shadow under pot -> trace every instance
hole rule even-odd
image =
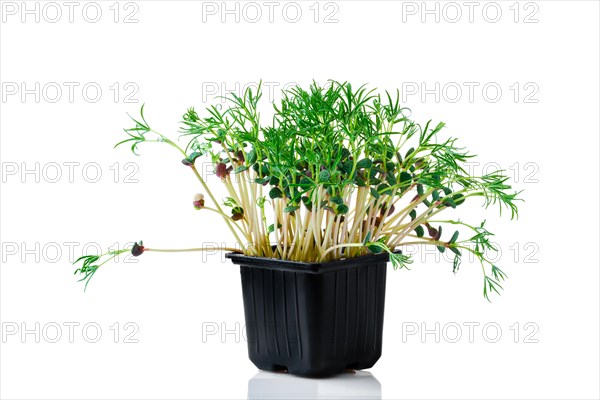
[[[259,369],[269,371],[287,371],[291,374],[309,377],[324,377],[342,373],[347,369],[361,370],[372,367],[381,356],[387,262],[389,258],[387,253],[321,263],[304,263],[230,253],[226,256],[235,264],[240,265],[249,358]]]

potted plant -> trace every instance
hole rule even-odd
[[[396,269],[407,268],[411,258],[400,251],[404,244],[435,245],[440,252],[454,252],[453,271],[458,271],[463,252],[474,253],[483,270],[483,294],[487,300],[492,292],[499,293],[505,274],[486,258],[485,252],[493,248],[485,223],[474,225],[455,219],[443,219],[437,214],[460,207],[473,198],[483,198],[485,208],[495,204],[517,217],[517,193],[512,192],[502,171],[471,177],[462,166],[471,156],[451,138],[439,139],[444,123],[419,125],[410,119],[407,110],[399,105],[399,93],[379,95],[363,86],[356,89],[348,83],[330,82],[325,88],[313,83],[307,91],[298,86],[284,91],[270,124],[262,124],[259,113],[260,90],[228,95],[225,107],[212,105],[202,117],[191,107],[183,116],[181,134],[187,141],[184,147],[151,128],[145,118],[143,105],[138,118],[132,118],[136,126],[125,130],[129,137],[116,145],[128,144],[136,155],[140,143],[164,142],[179,152],[184,166],[195,175],[205,191],[192,199],[195,210],[220,214],[235,240],[237,246],[223,249],[234,264],[240,265],[250,360],[261,370],[284,370],[303,376],[324,376],[373,366],[381,354],[387,261]],[[86,255],[75,261],[82,265],[75,271],[87,285],[100,266],[123,252],[131,251],[134,256],[153,251],[202,251],[206,249],[156,249],[139,242],[128,248],[97,255]],[[208,157],[228,195],[224,200],[217,199],[194,165],[200,157]],[[455,227],[468,232],[463,240]]]

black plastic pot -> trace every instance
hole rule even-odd
[[[269,258],[251,257],[229,252],[227,257],[240,266],[249,354],[250,359],[260,370],[275,371],[287,370],[291,374],[312,377],[323,377],[341,373],[348,369],[364,369],[372,367],[381,356],[384,312],[387,254],[373,255],[324,263],[309,263],[285,261]]]

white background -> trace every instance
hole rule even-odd
[[[23,15],[21,2],[3,2],[0,46],[2,191],[1,196],[1,316],[2,326],[0,390],[1,398],[182,398],[228,398],[265,397],[283,387],[278,396],[422,398],[599,398],[599,262],[598,257],[599,5],[596,1],[477,2],[470,23],[467,4],[426,3],[439,14],[422,14],[423,3],[342,1],[326,3],[297,2],[303,14],[294,24],[294,8],[284,17],[281,2],[269,22],[267,5],[258,2],[263,18],[253,24],[255,10],[238,3],[239,23],[233,13],[221,22],[222,3],[164,1],[98,2],[103,14],[96,24],[81,16],[86,2],[78,3],[70,23],[67,5],[57,2],[63,18],[52,24],[56,11],[38,2],[39,15]],[[497,263],[509,276],[503,295],[490,304],[483,299],[480,267],[465,261],[457,275],[452,275],[451,264],[432,253],[417,252],[411,271],[388,271],[383,357],[372,370],[360,374],[318,381],[261,373],[249,362],[242,333],[243,315],[239,270],[220,256],[146,254],[137,262],[110,263],[98,271],[85,294],[69,263],[90,242],[106,247],[142,239],[153,247],[187,247],[234,242],[219,219],[193,210],[191,200],[199,185],[170,147],[153,144],[142,146],[139,158],[124,148],[112,149],[129,123],[126,113],[136,114],[143,102],[151,126],[175,138],[181,116],[190,105],[201,111],[218,94],[261,79],[277,92],[284,84],[336,79],[390,90],[403,89],[404,101],[418,121],[446,121],[445,135],[456,136],[487,165],[509,168],[517,189],[524,189],[519,221],[499,217],[496,209],[483,210],[475,200],[460,216],[474,224],[486,219],[502,252]],[[96,103],[93,88],[83,97],[84,84],[103,89]],[[88,343],[95,336],[94,325],[103,329],[98,343]],[[67,323],[77,323],[71,343]],[[467,323],[477,324],[471,343]],[[422,329],[436,330],[441,334],[421,336]],[[56,86],[62,87],[62,97],[54,103]],[[92,184],[97,167],[103,172],[98,182]],[[452,344],[458,325],[463,335]],[[94,19],[94,10],[87,6],[87,19]],[[33,92],[22,97],[22,83]],[[221,339],[222,327],[234,331]],[[53,343],[58,325],[63,335]],[[66,83],[74,87],[72,102]],[[434,91],[422,97],[422,87]],[[454,23],[457,8],[463,16]],[[61,177],[54,184],[58,164]],[[470,99],[468,85],[475,88]]]

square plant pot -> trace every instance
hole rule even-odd
[[[292,374],[310,377],[323,377],[341,373],[348,369],[364,369],[372,367],[381,356],[387,262],[389,258],[388,254],[372,255],[323,263],[309,263],[288,261],[230,253],[226,255],[235,264],[240,265],[249,356],[250,360],[261,370],[274,371],[287,371]]]

